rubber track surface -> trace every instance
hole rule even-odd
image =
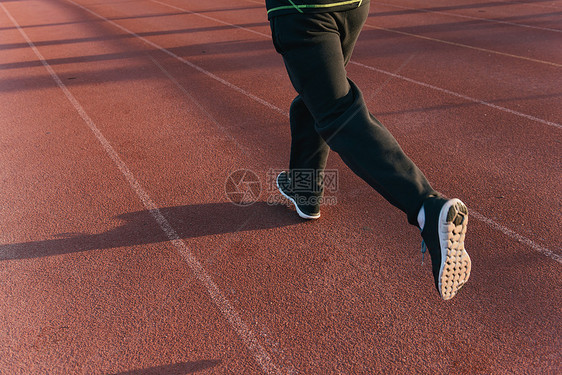
[[[429,262],[421,263],[419,230],[406,224],[406,218],[345,167],[336,153],[330,155],[328,168],[338,172],[319,220],[307,223],[282,201],[274,185],[275,172],[288,166],[290,139],[287,112],[294,94],[281,59],[273,49],[263,1],[239,0],[42,0],[0,0],[0,374],[391,374],[553,374],[562,372],[561,290],[562,73],[561,1],[375,1],[347,72],[363,91],[371,111],[385,124],[438,190],[465,201],[471,217],[465,244],[472,260],[471,278],[455,298],[444,303],[435,291]],[[228,200],[236,197],[259,201],[242,207]],[[229,179],[238,170],[252,171],[243,178]]]

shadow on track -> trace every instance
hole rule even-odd
[[[216,203],[162,208],[158,209],[182,239],[187,239],[211,235],[277,228],[304,222],[293,211],[280,209],[265,202],[258,202],[249,207],[237,206],[231,203]],[[63,233],[55,235],[53,239],[21,243],[0,245],[0,260],[21,259],[27,259],[94,250],[123,247],[165,242],[170,240],[156,222],[152,212],[146,210],[119,215],[115,218],[125,223],[105,232],[96,234],[74,233]]]
[[[480,12],[484,13],[484,8],[494,8],[499,7],[503,8],[513,6],[513,3],[509,2],[499,1],[484,3],[465,4],[455,5],[435,7],[431,7],[415,9],[407,9],[394,11],[378,12],[373,12],[368,16],[373,17],[378,17],[378,18],[390,16],[403,15],[407,15],[414,14],[422,12],[440,12],[458,10],[471,10],[476,9]],[[532,3],[548,2],[548,0],[539,0],[537,1],[523,2],[524,4],[529,3],[534,4]],[[385,5],[394,5],[392,4],[382,4]]]
[[[113,375],[156,375],[160,374],[177,375],[189,374],[194,373],[208,369],[219,365],[222,361],[214,360],[200,360],[202,361],[185,362],[174,364],[161,366],[145,369],[133,370],[120,372]]]

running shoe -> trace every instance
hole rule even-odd
[[[424,202],[425,215],[426,221],[421,234],[423,239],[422,246],[422,253],[429,249],[435,284],[440,295],[445,301],[453,298],[469,278],[471,269],[471,260],[465,249],[464,244],[468,221],[468,211],[465,205],[458,199],[448,199],[441,197],[431,197]]]
[[[288,173],[284,171],[277,176],[276,183],[281,194],[290,201],[292,202],[299,216],[304,219],[318,219],[320,216],[320,207],[318,194],[303,192],[299,191],[295,192],[294,186]]]

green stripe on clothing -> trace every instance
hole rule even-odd
[[[308,4],[296,5],[291,1],[290,1],[292,5],[276,7],[267,11],[267,15],[268,14],[275,11],[291,9],[295,9],[300,12],[302,12],[302,9],[309,8],[317,9],[324,8],[336,7],[341,6],[354,4],[355,3],[361,4],[363,0],[349,0],[347,1],[343,1],[335,3],[327,4]]]

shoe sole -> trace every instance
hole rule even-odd
[[[276,184],[280,193],[286,198],[293,203],[294,206],[299,216],[304,219],[310,220],[314,220],[319,218],[320,216],[320,212],[316,215],[310,215],[306,214],[300,210],[295,200],[283,192],[279,184],[278,177],[276,180]]]
[[[441,264],[439,276],[439,291],[443,300],[448,300],[454,297],[470,277],[471,265],[471,261],[469,256],[465,249],[464,244],[468,221],[468,210],[462,201],[458,199],[451,199],[441,209],[439,220],[439,235],[441,251]]]

